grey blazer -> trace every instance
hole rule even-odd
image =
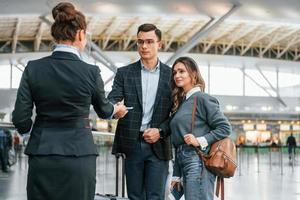
[[[196,108],[194,129],[193,130],[193,134],[197,137],[204,136],[208,143],[208,146],[205,151],[207,153],[210,149],[211,144],[228,136],[231,134],[231,126],[228,120],[220,110],[219,103],[217,99],[205,93],[201,92],[197,92],[192,95],[185,101],[181,105],[176,112],[172,117],[170,124],[172,132],[172,141],[175,147],[184,144],[183,136],[188,133],[191,133],[192,115],[194,100],[196,98],[197,107]],[[180,176],[180,174],[176,160],[175,161],[173,176]]]

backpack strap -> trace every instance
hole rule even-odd
[[[216,191],[216,196],[219,197],[219,192],[221,192],[221,200],[224,200],[224,178],[222,178],[218,176],[217,176]]]
[[[197,98],[195,95],[193,105],[192,117],[191,130],[191,134],[193,134],[195,121],[195,116],[197,105]]]

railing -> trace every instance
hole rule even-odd
[[[241,146],[237,146],[237,150],[238,172],[240,176],[245,170],[249,171],[251,165],[250,160],[251,156],[256,161],[255,165],[257,173],[261,173],[262,167],[266,167],[266,161],[270,171],[274,168],[279,167],[280,173],[282,176],[284,173],[285,166],[288,162],[288,166],[291,167],[294,173],[295,168],[298,164],[299,159],[298,159],[300,152],[300,147],[295,147],[295,154],[293,149],[291,156],[291,159],[289,159],[288,148],[287,146],[269,146],[249,145],[245,145]]]
[[[106,132],[96,131],[92,131],[93,136],[94,140],[94,143],[99,146],[103,146],[103,145],[107,146],[111,146],[112,145],[115,134],[114,133]]]

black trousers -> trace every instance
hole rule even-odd
[[[29,164],[27,186],[27,196],[28,200],[93,200],[95,195],[96,175],[96,155],[78,157],[72,156],[58,156],[29,156]]]
[[[7,167],[8,163],[7,164],[8,158],[8,153],[6,148],[2,149],[0,149],[0,159],[1,167],[2,171],[6,172],[7,171]]]

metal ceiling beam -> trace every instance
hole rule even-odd
[[[173,34],[172,36],[168,41],[166,45],[165,43],[164,50],[165,52],[169,49],[175,38],[175,37]]]
[[[295,61],[299,59],[300,57],[300,52],[298,55],[294,55],[296,56],[292,59]]]
[[[16,53],[16,50],[18,38],[20,28],[21,20],[20,18],[17,18],[17,20],[13,36],[12,47],[12,52],[13,54]]]
[[[98,21],[98,19],[96,17],[92,16],[89,21],[87,25],[88,28],[87,28],[91,33],[92,35],[92,32],[94,29]]]
[[[165,31],[164,35],[170,35],[171,37],[171,39],[170,37],[164,47],[164,51],[167,51],[176,37],[179,35],[176,32],[178,31],[174,31],[177,26],[182,25],[182,23],[183,19],[181,18],[180,18],[171,25],[168,30]]]
[[[179,41],[185,40],[183,39],[192,31],[190,30],[194,30],[197,29],[202,22],[202,20],[200,20],[200,21],[196,23],[190,28],[188,28],[182,33],[177,37]]]
[[[107,79],[104,83],[105,86],[107,84],[114,79],[115,75],[116,74],[113,75]]]
[[[169,65],[175,61],[175,59],[188,52],[205,36],[210,32],[213,30],[227,18],[233,13],[240,7],[240,4],[236,4],[224,15],[213,23],[211,22],[215,20],[211,18],[211,20],[193,36],[191,37],[189,41],[180,48],[167,60],[166,64]]]
[[[105,55],[103,51],[93,42],[89,41],[88,44],[89,45],[91,46],[92,50],[92,55],[94,59],[100,62],[108,68],[115,73],[116,73],[117,69],[117,67],[114,63],[109,57]]]
[[[256,26],[253,27],[245,31],[243,27],[240,27],[240,31],[235,33],[233,38],[229,43],[225,49],[223,49],[222,54],[223,55],[232,47],[235,42],[244,37],[253,31],[258,27]],[[248,28],[247,26],[246,28]]]
[[[268,79],[264,74],[258,65],[255,65],[255,66],[258,71],[268,84],[271,88],[277,95],[276,99],[285,107],[287,107],[287,105],[280,96],[278,92],[278,90],[276,90]]]
[[[176,26],[180,25],[183,20],[184,19],[180,18],[174,22],[167,30],[165,30],[164,34],[167,35],[171,33],[169,32],[172,32]]]
[[[239,24],[237,24],[237,25],[233,27],[230,29],[225,29],[220,33],[219,33],[214,36],[216,37],[210,38],[210,40],[207,46],[204,47],[203,53],[208,53],[206,52],[210,49],[211,45],[215,43],[215,41],[219,40],[220,38],[224,37],[224,36],[229,34],[229,32],[231,32],[239,26],[241,25]]]
[[[202,26],[198,32],[191,37],[190,41],[189,41],[182,46],[181,48],[177,49],[177,51],[166,61],[167,65],[171,64],[176,58],[183,54],[187,52],[191,49],[196,45],[198,41],[194,42],[194,38],[196,38],[197,39],[199,37],[199,41],[201,36],[201,39],[204,35],[203,36],[199,33],[201,33],[206,30],[204,29],[207,28],[214,20],[214,18],[210,18],[210,19],[207,23]],[[200,34],[200,36],[198,36],[198,35]],[[197,38],[195,37],[197,35]]]
[[[277,53],[277,57],[275,58],[280,58],[284,53],[290,49],[290,47],[300,42],[300,38],[298,38],[298,35],[294,36],[293,38],[282,51],[278,54]]]
[[[125,35],[129,35],[128,36],[124,41],[124,43],[123,50],[127,50],[128,46],[132,40],[135,35],[134,33],[137,31],[134,29],[134,26],[135,28],[140,19],[139,17],[135,17],[131,22],[129,26],[127,28],[123,34]]]
[[[16,65],[12,65],[20,71],[22,72],[25,71]]]
[[[121,22],[120,20],[117,20],[117,18],[114,18],[113,22],[111,23],[109,27],[107,27],[107,31],[106,29],[104,36],[105,34],[105,40],[103,44],[103,49],[105,49],[106,48],[109,41],[112,35],[119,26],[120,26]]]
[[[278,36],[278,34],[274,37],[273,37],[271,41],[264,49],[260,54],[260,57],[262,57],[272,46],[273,45],[277,42],[278,42],[295,33],[300,30],[298,29],[294,30],[293,30],[286,33],[280,36]]]
[[[44,29],[44,23],[45,22],[41,21],[37,32],[36,35],[34,43],[34,51],[39,51],[42,37]]]
[[[12,42],[10,41],[6,41],[6,43],[0,47],[0,51],[1,51]]]
[[[242,56],[251,48],[252,44],[253,44],[258,41],[270,34],[271,34],[275,31],[279,29],[280,28],[273,28],[263,34],[259,35],[261,33],[257,32],[256,32],[254,37],[253,38],[247,45],[245,49],[244,48],[240,55]]]
[[[49,26],[50,26],[54,23],[52,22],[44,15],[39,17],[39,18]]]

